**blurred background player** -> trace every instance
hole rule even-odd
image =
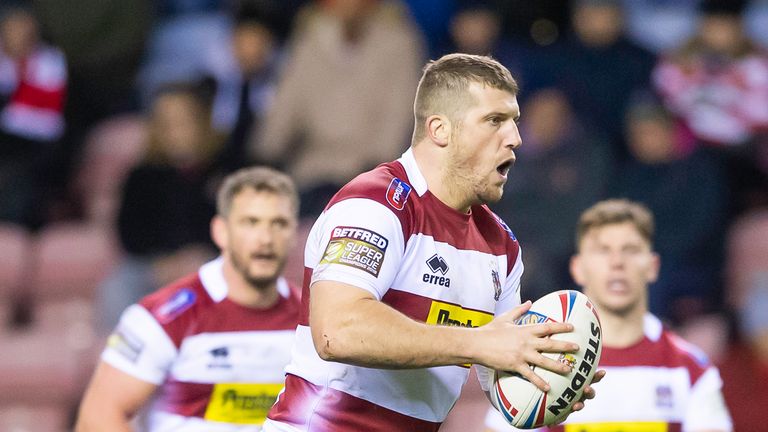
[[[284,383],[283,369],[290,357],[290,348],[298,318],[299,303],[296,293],[280,275],[294,240],[299,203],[293,183],[287,176],[269,168],[257,167],[238,171],[227,178],[218,195],[218,212],[211,222],[211,232],[222,256],[202,266],[199,271],[181,279],[150,295],[126,309],[103,354],[81,404],[77,431],[128,431],[131,418],[154,397],[146,418],[146,430],[203,430],[232,431],[247,426],[257,430]]]
[[[606,369],[607,375],[600,385],[600,395],[582,411],[572,414],[563,425],[546,429],[552,431],[591,431],[620,430],[625,432],[644,431],[732,431],[732,423],[722,395],[722,382],[718,371],[700,350],[664,328],[660,320],[647,311],[647,286],[659,276],[660,260],[652,249],[654,223],[652,214],[642,205],[628,200],[608,200],[597,203],[582,214],[576,229],[577,253],[571,258],[571,275],[598,309],[602,325],[604,346],[600,366]],[[491,409],[485,419],[490,431],[515,430],[505,422],[497,411]]]

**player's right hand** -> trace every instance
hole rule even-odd
[[[519,373],[544,392],[549,390],[549,384],[533,371],[532,366],[540,367],[561,374],[567,374],[572,370],[569,366],[542,355],[542,353],[571,352],[576,352],[580,349],[577,344],[570,342],[555,340],[548,337],[554,334],[570,332],[574,329],[572,324],[555,322],[535,324],[518,325],[514,322],[526,313],[531,307],[531,302],[527,301],[519,306],[497,317],[488,324],[477,329],[477,337],[473,338],[479,354],[476,362],[493,369]]]

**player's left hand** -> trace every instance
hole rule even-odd
[[[588,399],[592,399],[595,397],[596,393],[592,385],[592,384],[600,382],[606,374],[606,370],[598,370],[595,374],[591,382],[586,386],[583,394],[579,401],[575,403],[572,410],[573,412],[578,411],[584,408],[584,402]]]

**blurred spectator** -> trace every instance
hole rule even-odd
[[[620,147],[622,131],[623,114],[634,90],[646,87],[655,61],[653,54],[637,45],[625,37],[623,16],[619,0],[572,0],[573,33],[553,50],[550,61],[542,72],[550,77],[551,82],[564,90],[574,107],[593,128],[602,133],[614,144],[619,155],[625,155],[624,149]]]
[[[626,123],[626,141],[632,157],[619,168],[620,174],[612,182],[611,195],[641,202],[651,209],[659,223],[656,238],[656,249],[664,262],[658,280],[650,289],[650,310],[655,314],[681,322],[698,313],[702,313],[718,293],[722,258],[722,233],[728,210],[728,197],[726,173],[722,160],[701,147],[690,154],[683,153],[679,145],[681,136],[671,115],[661,104],[651,100],[638,99],[628,111]]]
[[[457,52],[479,55],[490,55],[510,69],[520,86],[525,87],[530,63],[535,62],[534,54],[529,50],[527,45],[516,43],[502,35],[502,22],[498,10],[491,1],[467,0],[461,2],[450,23],[448,42],[443,44],[439,51],[441,55]]]
[[[215,135],[210,125],[210,113],[206,103],[192,86],[177,85],[166,87],[156,97],[150,113],[149,147],[146,159],[131,171],[124,186],[121,206],[118,218],[119,235],[125,254],[122,264],[100,287],[103,324],[108,328],[114,326],[121,310],[159,286],[195,269],[214,253],[209,234],[209,222],[215,212],[215,186],[210,177],[213,157],[217,149]]]
[[[741,16],[745,2],[740,0],[707,0],[702,3],[702,18],[696,34],[682,48],[659,63],[653,74],[654,84],[662,96],[665,104],[691,131],[699,140],[719,148],[728,161],[730,187],[733,192],[732,211],[737,214],[754,206],[768,204],[768,164],[761,173],[760,159],[768,144],[768,57],[745,36]]]
[[[277,33],[272,19],[265,10],[250,6],[244,6],[238,10],[229,48],[210,58],[217,60],[208,65],[216,84],[216,94],[213,107],[213,117],[214,127],[228,135],[218,164],[227,172],[231,172],[248,164],[248,155],[246,149],[246,141],[271,103],[274,90],[274,70],[277,54]]]
[[[746,143],[757,132],[768,127],[768,59],[745,35],[741,17],[744,0],[708,0],[703,2],[701,10],[703,14],[695,35],[685,43],[683,47],[659,63],[653,76],[655,86],[664,98],[665,105],[676,115],[680,117],[699,139],[715,144],[728,145],[738,145]]]
[[[63,112],[65,95],[67,87],[67,67],[65,57],[60,50],[43,42],[41,38],[38,20],[30,9],[20,6],[12,6],[0,11],[0,219],[22,224],[34,228],[43,223],[48,195],[47,190],[51,180],[46,174],[50,172],[50,165],[65,127]]]
[[[290,45],[291,51],[282,72],[274,103],[261,130],[250,142],[252,154],[260,160],[283,166],[296,181],[301,192],[303,215],[318,214],[341,185],[358,173],[374,166],[380,161],[394,158],[405,149],[412,126],[411,105],[419,75],[423,54],[421,38],[400,3],[383,0],[328,0],[309,5],[300,15]]]
[[[686,40],[693,35],[696,29],[698,6],[701,0],[622,0],[622,4],[626,18],[627,33],[630,38],[645,48],[657,54],[662,54],[678,48]]]
[[[468,4],[460,6],[450,21],[450,34],[451,44],[443,53],[458,52],[479,55],[492,55],[498,59],[497,52],[504,42],[500,37],[501,26],[500,17],[488,3],[480,2],[469,2]]]
[[[70,176],[79,159],[85,133],[98,121],[115,114],[133,110],[136,106],[135,79],[147,35],[152,21],[151,0],[75,0],[63,2],[59,0],[34,0],[34,6],[48,35],[65,52],[69,68],[69,82],[65,112],[67,130],[62,140],[62,151],[57,157],[55,171],[51,174],[56,176],[56,185],[64,189],[70,181]]]
[[[526,269],[523,278],[526,298],[536,299],[547,293],[570,286],[571,282],[568,273],[568,262],[574,246],[572,233],[581,212],[604,195],[612,164],[606,142],[585,130],[561,91],[554,89],[544,89],[532,95],[521,111],[526,119],[520,129],[524,144],[517,152],[518,160],[511,174],[511,178],[501,202],[492,207],[506,221],[525,245],[524,258]]]
[[[765,49],[768,49],[768,0],[752,0],[746,10],[744,16],[746,29],[749,36]]]

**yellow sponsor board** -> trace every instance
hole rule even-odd
[[[231,383],[219,383],[215,385],[204,416],[205,420],[238,424],[261,424],[265,421],[267,414],[283,387],[283,384],[253,384]]]
[[[569,424],[564,425],[564,432],[669,432],[668,423],[664,422],[612,422],[610,423]]]
[[[493,319],[493,314],[475,310],[465,309],[460,306],[452,304],[437,301],[433,301],[426,321],[427,324],[446,325],[450,325],[466,327],[478,327],[488,323]]]

